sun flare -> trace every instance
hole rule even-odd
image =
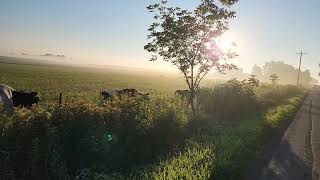
[[[225,39],[220,38],[222,39],[218,39],[216,42],[219,48],[221,48],[222,51],[226,52],[231,50],[234,49],[235,45],[235,43],[229,40]]]

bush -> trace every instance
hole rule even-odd
[[[299,100],[292,100],[293,105],[276,108],[265,116],[266,120],[262,121],[261,116],[248,117],[262,109],[257,109],[262,102],[270,106],[269,99],[276,103],[282,101],[287,97],[297,93],[301,93],[301,90],[291,86],[279,87],[275,89],[269,87],[255,88],[244,82],[233,80],[224,84],[218,85],[213,88],[203,88],[198,95],[197,101],[201,109],[198,119],[191,120],[192,115],[188,103],[183,100],[167,97],[154,97],[150,99],[126,99],[103,103],[98,105],[87,99],[70,99],[60,108],[47,104],[44,109],[41,105],[29,109],[17,108],[10,117],[0,113],[0,176],[4,179],[73,179],[80,176],[89,179],[99,178],[130,179],[162,179],[167,177],[174,178],[184,177],[205,179],[209,177],[216,177],[221,178],[235,171],[233,178],[239,177],[240,171],[249,160],[255,157],[254,153],[260,149],[265,140],[269,137],[266,130],[278,127],[280,122],[293,115]],[[241,124],[234,126],[207,126],[213,119],[229,122],[243,120]],[[196,124],[200,131],[193,131],[191,122]]]
[[[265,108],[273,106],[283,102],[284,101],[288,98],[298,95],[302,93],[303,93],[304,89],[293,85],[286,85],[274,87],[270,85],[262,85],[264,86],[260,86],[256,91],[256,93],[259,98],[260,104]]]
[[[303,100],[303,96],[291,98],[286,105],[279,105],[268,110],[265,114],[261,114],[245,120],[236,126],[232,126],[216,127],[212,128],[208,131],[194,134],[193,138],[189,139],[185,148],[178,153],[172,154],[166,159],[147,167],[135,170],[127,174],[121,174],[113,173],[101,174],[97,173],[92,179],[96,178],[111,179],[217,179],[221,180],[228,179],[243,179],[248,168],[253,161],[261,156],[266,146],[270,141],[274,135],[283,125],[287,125],[293,117],[299,106]]]
[[[1,172],[2,176],[0,177],[5,177],[9,179],[13,179],[31,177],[35,178],[38,177],[46,177],[47,167],[51,154],[49,150],[50,144],[50,129],[49,125],[50,113],[48,113],[44,110],[39,108],[37,111],[22,109],[17,109],[14,115],[11,117],[0,116],[1,133],[0,142],[0,150],[2,155],[4,155],[1,164],[1,170],[6,169],[5,172]]]
[[[3,177],[12,177],[12,179],[32,179],[39,177],[46,179],[58,179],[65,178],[67,173],[70,177],[75,177],[82,169],[94,169],[98,171],[114,170],[123,171],[131,169],[132,167],[152,162],[158,157],[167,153],[182,143],[185,136],[185,127],[187,126],[190,115],[188,108],[184,108],[178,100],[167,98],[159,98],[150,100],[142,99],[131,99],[129,98],[124,100],[109,102],[99,106],[89,101],[84,100],[76,101],[65,104],[59,109],[54,107],[47,110],[39,108],[29,110],[25,109],[17,109],[12,117],[1,116],[0,123],[0,127],[2,131],[0,139],[0,155],[4,156],[1,161],[2,173],[8,175]]]
[[[237,121],[249,116],[256,110],[257,104],[257,98],[254,91],[253,87],[243,82],[239,81],[235,79],[223,84],[214,86],[213,88],[205,88],[201,89],[199,94],[198,101],[201,110],[210,115],[210,118],[213,118],[219,121]]]

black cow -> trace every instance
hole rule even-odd
[[[104,101],[105,100],[112,100],[112,93],[106,90],[102,91],[100,93]]]
[[[116,95],[121,99],[122,96],[125,96],[133,98],[140,97],[138,96],[146,97],[150,94],[149,93],[143,94],[145,93],[141,93],[135,89],[130,88],[132,89],[127,88],[127,89],[116,90]]]
[[[36,104],[39,102],[39,98],[35,96],[37,96],[37,92],[33,92],[29,93],[21,91],[17,91],[8,85],[0,84],[0,101],[3,105],[5,112],[9,113],[12,112],[12,108],[15,107],[30,107],[34,104]]]
[[[33,104],[37,104],[39,102],[39,98],[37,96],[37,92],[32,92],[30,93],[22,91],[13,91],[12,94],[13,95],[12,98],[13,106],[16,107],[28,107],[28,108],[32,107]]]
[[[191,95],[190,91],[188,90],[177,90],[176,92],[175,90],[175,95],[180,97],[184,99],[189,99]]]

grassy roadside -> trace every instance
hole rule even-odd
[[[226,129],[215,139],[215,155],[213,171],[211,178],[214,179],[242,179],[246,170],[251,162],[262,155],[266,146],[275,134],[284,124],[288,124],[294,117],[302,102],[303,102],[304,96],[298,96],[288,99],[286,104],[279,105],[267,111],[264,115],[258,116],[243,123],[239,127]]]
[[[198,134],[196,138],[189,141],[185,151],[175,155],[165,161],[162,161],[156,165],[150,166],[129,175],[113,174],[115,175],[106,175],[96,174],[94,179],[170,179],[217,179],[221,180],[238,179],[243,178],[247,169],[252,161],[260,157],[264,152],[265,147],[270,141],[277,130],[281,128],[281,124],[288,123],[293,119],[305,96],[301,95],[288,99],[286,103],[270,109],[264,114],[258,115],[243,122],[239,126],[217,128],[208,133]]]

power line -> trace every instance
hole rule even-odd
[[[302,50],[300,53],[296,53],[300,55],[299,67],[298,74],[297,82],[297,86],[299,86],[300,75],[301,67],[302,56],[306,54],[307,54],[309,53],[304,53]]]

